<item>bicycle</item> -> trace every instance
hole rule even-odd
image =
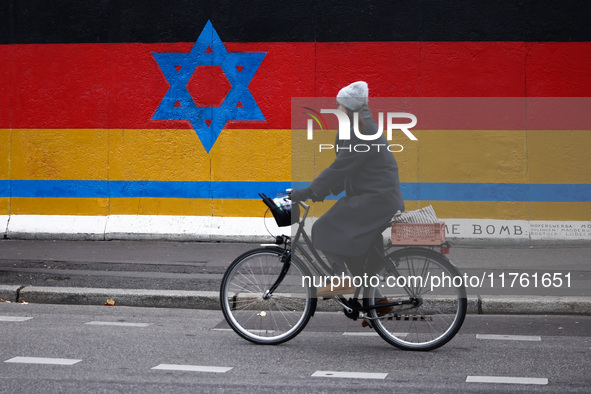
[[[333,270],[314,247],[304,227],[310,206],[304,202],[294,202],[291,207],[296,211],[303,207],[304,212],[301,218],[298,211],[289,216],[290,207],[278,207],[274,201],[265,196],[261,196],[280,226],[298,223],[294,237],[285,235],[277,236],[274,243],[245,252],[234,260],[225,272],[220,289],[220,302],[225,319],[233,330],[244,339],[259,344],[279,344],[294,338],[302,331],[314,314],[317,306],[316,289],[312,281],[306,279],[315,275],[321,278],[329,277]],[[432,350],[443,345],[452,339],[462,326],[466,313],[467,304],[466,291],[463,282],[447,286],[433,286],[433,278],[461,278],[460,272],[443,254],[449,247],[448,242],[442,242],[440,252],[434,250],[434,246],[398,245],[380,245],[381,250],[374,250],[381,258],[380,269],[372,278],[370,284],[366,283],[356,288],[354,295],[348,299],[343,296],[326,297],[334,299],[343,309],[345,316],[354,320],[362,319],[390,344],[405,350]],[[385,298],[380,304],[375,301]]]

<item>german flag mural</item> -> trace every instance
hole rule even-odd
[[[579,112],[588,112],[591,93],[591,30],[587,20],[591,7],[586,2],[520,1],[490,2],[456,1],[359,1],[243,2],[217,1],[72,1],[10,0],[0,4],[0,220],[4,236],[62,236],[101,239],[157,236],[196,239],[245,238],[266,235],[262,219],[265,208],[258,198],[259,191],[271,195],[290,187],[291,97],[334,97],[341,87],[358,80],[369,82],[370,97],[449,98],[568,98],[579,122],[557,121],[548,127],[494,128],[483,130],[419,129],[417,146],[395,154],[408,210],[432,204],[453,237],[534,241],[538,239],[591,240],[591,126]]]

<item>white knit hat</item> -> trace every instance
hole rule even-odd
[[[351,84],[345,87],[340,90],[337,96],[337,102],[345,107],[350,110],[355,111],[359,111],[363,106],[368,104],[368,84],[363,81],[359,81]]]

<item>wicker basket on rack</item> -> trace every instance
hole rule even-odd
[[[445,224],[443,221],[438,223],[392,223],[392,232],[391,239],[393,245],[440,245],[445,242]]]

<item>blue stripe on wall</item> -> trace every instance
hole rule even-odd
[[[259,199],[258,192],[273,196],[292,186],[292,182],[236,182],[220,181],[214,182],[200,181],[82,181],[64,180],[60,181],[44,180],[35,181],[23,180],[0,180],[0,197],[121,198],[151,197],[156,198],[195,198],[218,199]],[[439,201],[496,201],[533,202],[591,202],[591,184],[517,184],[495,183],[402,183],[401,188],[405,200]],[[306,183],[293,182],[293,187],[298,188],[305,187]]]
[[[99,198],[124,198],[135,197],[172,198],[259,199],[258,193],[265,193],[273,196],[278,192],[291,187],[291,182],[237,182],[177,181],[88,181],[50,181],[46,180],[36,181],[14,180],[5,182],[10,185],[3,188],[0,182],[0,197],[24,197]]]
[[[10,181],[8,180],[0,180],[0,197],[8,197],[10,194]]]

